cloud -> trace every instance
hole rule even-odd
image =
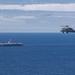
[[[35,16],[22,16],[24,15],[19,16],[15,16],[9,17],[11,16],[1,15],[0,13],[0,20],[3,21],[1,20],[6,21],[11,21],[9,20],[13,21],[14,19],[14,21],[21,20],[33,19],[37,19],[36,18]]]
[[[31,11],[75,11],[75,3],[70,3],[68,4],[33,4],[19,5],[0,5],[0,10],[18,10]]]
[[[60,16],[52,16],[50,17],[62,18],[75,18],[75,16],[62,16],[58,15]]]
[[[12,18],[18,20],[29,19],[36,19],[36,17],[34,16],[16,16]]]

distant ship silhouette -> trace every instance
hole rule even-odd
[[[6,43],[0,43],[0,46],[23,46],[23,43],[15,43],[11,41],[11,39]]]

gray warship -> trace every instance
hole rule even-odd
[[[11,41],[11,39],[6,43],[0,43],[0,46],[23,46],[23,43],[15,43]]]

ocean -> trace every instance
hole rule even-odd
[[[16,47],[17,46],[9,47],[0,47],[0,75],[75,75],[75,34],[73,33],[66,34],[65,32],[65,34],[59,33],[0,33],[0,42],[3,43],[7,42],[10,38],[13,42],[21,42],[25,45],[23,46],[18,46]]]

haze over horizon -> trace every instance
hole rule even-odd
[[[59,0],[61,1],[53,0],[40,0],[42,1],[38,0],[1,0],[0,3],[0,32],[60,32],[61,26],[64,25],[70,25],[71,28],[72,26],[75,30],[75,1],[73,0],[64,0],[66,1]]]

